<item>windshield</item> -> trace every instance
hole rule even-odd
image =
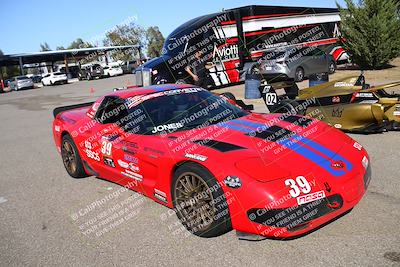
[[[161,92],[129,99],[127,104],[128,108],[128,112],[132,118],[121,125],[126,131],[149,135],[169,133],[197,128],[204,127],[221,122],[238,118],[247,115],[248,113],[233,105],[221,97],[199,88],[185,88],[187,89],[174,90]]]
[[[26,76],[20,76],[15,78],[18,80],[28,80],[31,79]]]

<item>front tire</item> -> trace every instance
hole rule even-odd
[[[78,152],[78,150],[74,142],[70,136],[68,135],[64,135],[62,139],[61,150],[61,154],[64,165],[65,168],[69,175],[74,178],[81,178],[86,177],[88,176],[84,169],[83,165],[82,160]]]
[[[188,231],[198,236],[207,238],[214,237],[224,234],[232,230],[228,206],[224,193],[221,187],[217,182],[214,176],[206,168],[194,163],[186,163],[179,167],[174,174],[172,185],[172,197],[173,203],[177,216]]]

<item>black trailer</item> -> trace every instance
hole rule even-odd
[[[213,88],[243,81],[246,73],[252,73],[263,60],[268,60],[277,48],[296,47],[318,47],[331,54],[336,61],[347,60],[347,55],[340,44],[339,29],[340,18],[338,9],[328,8],[292,7],[268,6],[245,6],[195,18],[185,23],[172,32],[166,39],[163,49],[162,56],[153,59],[144,64],[135,71],[136,83],[142,85],[169,83],[192,83],[191,76],[184,70],[188,65],[195,64],[194,53],[201,50],[205,61],[213,63],[211,68],[207,70]]]

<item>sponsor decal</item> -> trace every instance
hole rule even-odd
[[[88,158],[90,158],[97,161],[100,161],[100,158],[99,153],[95,152],[90,149],[86,149],[85,151]]]
[[[139,172],[140,170],[140,168],[132,163],[129,163],[128,166],[129,169],[135,172]]]
[[[364,100],[360,102],[358,103],[360,104],[373,104],[379,102],[378,100]]]
[[[156,189],[154,189],[154,197],[155,197],[160,200],[164,202],[167,202],[166,193],[160,190]]]
[[[339,169],[343,169],[345,166],[344,162],[342,161],[335,161],[331,164],[332,168]]]
[[[178,89],[152,93],[153,94],[141,95],[132,97],[127,100],[127,104],[129,109],[134,107],[142,103],[147,100],[155,98],[162,96],[179,94],[188,93],[192,93],[202,91],[205,89],[197,88],[185,88],[181,89],[177,88]]]
[[[92,149],[92,145],[89,141],[85,140],[84,144],[85,148],[90,149]]]
[[[362,164],[365,169],[367,169],[368,165],[369,165],[369,161],[367,157],[365,155],[362,160]]]
[[[225,185],[231,188],[235,189],[241,187],[242,184],[240,179],[238,177],[234,176],[229,176],[224,179],[224,181]]]
[[[356,97],[365,98],[369,98],[374,97],[373,93],[358,93],[357,92]]]
[[[226,60],[238,58],[239,56],[239,52],[238,47],[237,45],[223,46],[222,48],[218,48],[217,45],[214,45],[213,58],[214,61]]]
[[[121,139],[120,143],[125,146],[131,148],[139,149],[138,148],[138,144],[135,142],[133,142],[122,140]]]
[[[164,131],[175,130],[183,127],[185,126],[181,123],[170,123],[172,124],[160,125],[153,128],[152,133],[155,133]]]
[[[57,126],[57,124],[54,128],[56,132],[60,132],[60,126]]]
[[[186,153],[185,156],[187,158],[193,159],[201,161],[206,161],[208,157],[202,155],[196,154],[192,154]]]
[[[139,163],[139,159],[138,158],[128,154],[125,154],[124,156],[124,160],[125,160],[131,163],[137,164]]]
[[[342,108],[333,108],[332,111],[332,117],[340,117],[338,118],[342,117],[342,114],[344,109]]]
[[[342,127],[342,125],[340,124],[335,124],[334,127],[338,129],[341,129]]]
[[[105,157],[104,157],[103,161],[105,165],[115,168],[115,164],[113,160],[113,159]]]
[[[336,82],[334,85],[334,87],[351,87],[355,85],[352,83],[340,82]]]
[[[129,167],[129,163],[126,162],[120,159],[117,161],[117,162],[119,166],[125,169],[128,169]]]
[[[357,142],[354,142],[353,147],[359,150],[360,152],[362,150],[363,146]]]
[[[307,203],[320,199],[325,198],[325,192],[322,190],[320,191],[306,195],[298,197],[297,196],[297,201],[298,205],[306,204]]]
[[[336,96],[332,97],[332,103],[340,103],[341,100],[339,96]]]
[[[129,170],[124,170],[126,171],[121,172],[122,175],[129,178],[136,180],[140,182],[143,180],[143,176],[137,173],[135,173]]]

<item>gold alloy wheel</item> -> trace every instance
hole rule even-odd
[[[62,147],[62,157],[64,164],[64,165],[67,169],[69,173],[75,173],[75,172],[77,168],[77,160],[75,155],[74,150],[72,146],[68,141],[64,141]]]
[[[176,182],[175,189],[175,208],[182,219],[182,223],[188,228],[195,231],[206,231],[212,224],[215,212],[213,202],[212,192],[206,182],[198,175],[192,172],[187,172],[179,176]]]

